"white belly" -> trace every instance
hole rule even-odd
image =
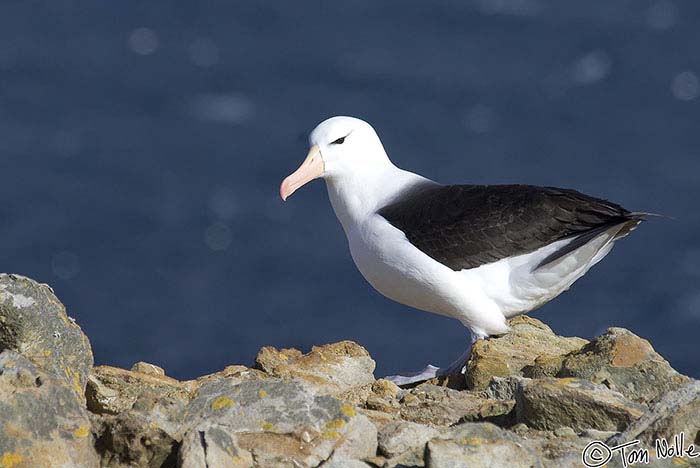
[[[411,244],[402,232],[392,226],[380,215],[372,215],[346,232],[353,260],[364,278],[378,291],[390,299],[414,308],[458,319],[476,334],[483,336],[506,333],[506,318],[537,308],[566,290],[577,279],[609,252],[615,232],[606,233],[552,264],[533,272],[534,267],[543,259],[567,241],[561,241],[531,253],[502,260],[469,270],[455,271],[429,257]]]

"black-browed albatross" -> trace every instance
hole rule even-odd
[[[331,204],[346,234],[353,260],[364,278],[383,295],[405,305],[457,319],[471,332],[472,340],[508,333],[507,319],[537,308],[566,290],[609,252],[617,239],[625,236],[639,224],[645,214],[631,212],[614,203],[567,189],[521,185],[442,185],[419,175],[398,168],[390,161],[377,134],[367,122],[351,117],[333,117],[319,124],[310,135],[310,151],[301,166],[281,183],[280,196],[285,200],[301,186],[318,177],[325,179]],[[462,370],[469,354],[469,349],[447,368],[428,367],[409,376],[389,377],[400,385]]]

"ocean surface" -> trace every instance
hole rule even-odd
[[[570,187],[617,202],[630,209],[669,215],[643,224],[569,291],[532,314],[561,334],[592,337],[612,326],[625,327],[646,338],[680,371],[700,378],[700,209],[700,3],[696,1],[596,0],[344,1],[89,1],[32,2],[9,0],[0,4],[0,271],[19,273],[50,284],[90,338],[97,363],[128,367],[139,359],[161,365],[172,377],[189,378],[235,363],[251,364],[261,345],[307,349],[314,345],[350,338],[365,346],[377,361],[376,376],[449,363],[467,344],[467,332],[458,322],[391,303],[370,288],[355,269],[321,181],[308,184],[284,204],[278,197],[279,182],[306,156],[308,132],[323,119],[338,114],[361,117],[374,124],[395,164],[445,183],[524,183]]]

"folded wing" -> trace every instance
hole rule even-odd
[[[539,264],[538,268],[550,263],[585,244],[613,226],[622,225],[618,237],[625,235],[641,221],[643,214],[633,213],[614,203],[585,195],[574,190],[524,185],[453,185],[426,188],[411,192],[379,210],[379,214],[395,227],[403,231],[412,244],[429,256],[456,271],[474,268],[506,258],[528,253],[562,239],[572,239],[566,246],[550,255]]]

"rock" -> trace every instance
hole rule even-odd
[[[594,439],[613,445],[637,439],[653,452],[655,439],[664,438],[673,446],[674,437],[684,432],[686,445],[700,443],[700,383],[677,373],[646,341],[623,329],[613,328],[591,342],[577,338],[559,337],[539,321],[524,316],[510,320],[511,334],[475,343],[464,377],[458,374],[402,389],[387,380],[373,378],[374,362],[365,349],[350,341],[315,347],[307,355],[293,349],[262,348],[253,369],[235,364],[213,374],[182,382],[166,376],[163,368],[139,361],[129,371],[103,365],[93,369],[89,342],[48,287],[22,277],[0,274],[0,468],[72,467],[85,468],[227,468],[232,467],[304,468],[435,467],[486,466],[579,468],[584,447]],[[659,461],[652,458],[650,467],[699,466],[698,460],[677,457]],[[612,459],[608,467],[620,465]]]
[[[378,445],[380,453],[388,459],[390,459],[387,464],[390,466],[400,465],[411,466],[424,466],[424,459],[425,446],[427,442],[440,434],[439,431],[431,427],[405,421],[395,421],[382,427],[378,435]]]
[[[579,463],[572,465],[577,468],[581,468],[581,454],[586,445],[590,442],[590,439],[581,438],[576,435],[571,428],[566,428],[561,436],[549,431],[539,431],[530,429],[520,436],[525,440],[524,444],[532,451],[540,455],[544,465],[558,468],[561,466],[566,466],[566,463],[571,463],[567,458],[573,454]]]
[[[313,347],[310,353],[304,354],[295,349],[286,349],[278,350],[272,347],[265,347],[261,349],[256,359],[256,367],[275,377],[300,379],[313,385],[320,393],[335,395],[348,391],[356,387],[368,385],[374,382],[373,372],[375,367],[375,363],[364,348],[351,341],[344,341],[337,343]]]
[[[622,328],[611,328],[579,350],[566,357],[559,373],[559,377],[575,377],[589,380],[594,383],[601,383],[635,401],[647,404],[652,403],[668,392],[677,388],[689,380],[678,373],[653,349],[649,342]]]
[[[671,445],[674,437],[682,432],[685,434],[686,444],[695,444],[700,447],[700,381],[694,380],[667,394],[648,412],[632,424],[622,433],[611,438],[608,442],[615,445],[633,440],[639,440],[652,446],[657,438],[663,438]]]
[[[140,407],[148,406],[164,399],[171,398],[185,402],[189,401],[191,394],[191,388],[176,380],[162,375],[130,371],[108,366],[96,366],[89,375],[86,390],[87,406],[90,411],[97,414],[118,414],[131,410],[138,402]]]
[[[334,461],[331,461],[327,463],[323,464],[323,468],[372,468],[368,464],[358,460],[338,460]]]
[[[0,350],[5,349],[13,350],[22,355],[38,366],[67,382],[78,399],[82,401],[89,371],[93,364],[93,358],[89,340],[72,318],[67,316],[65,308],[49,287],[19,275],[0,274]]]
[[[480,392],[480,394],[487,398],[499,400],[513,400],[518,386],[523,379],[522,377],[514,376],[510,376],[505,378],[493,377],[484,391]]]
[[[240,448],[234,439],[224,430],[215,426],[204,430],[192,430],[185,435],[179,452],[178,467],[183,468],[229,468],[254,467],[254,461],[251,453]]]
[[[396,398],[399,394],[403,392],[396,384],[389,380],[383,379],[379,379],[372,383],[371,388],[372,392],[379,397],[392,399]]]
[[[399,397],[404,395],[406,391],[401,389],[391,381],[384,379],[379,379],[370,385],[370,393],[360,402],[366,409],[383,412],[389,414],[394,415],[398,413],[400,409]]]
[[[575,431],[570,427],[566,426],[560,426],[554,430],[554,435],[558,437],[568,438],[569,437],[577,437],[577,435]]]
[[[152,375],[157,375],[164,376],[165,374],[165,370],[155,365],[145,362],[141,361],[136,363],[132,366],[131,371],[136,372]]]
[[[460,468],[483,467],[535,468],[542,467],[542,462],[539,456],[527,447],[523,440],[513,434],[488,423],[466,423],[454,427],[452,431],[427,443],[425,467],[441,467]]]
[[[260,466],[316,466],[325,460],[363,459],[375,455],[377,447],[377,432],[375,426],[353,406],[326,395],[319,395],[307,384],[295,380],[283,381],[276,379],[248,380],[241,382],[234,382],[229,379],[213,379],[203,383],[186,409],[184,418],[190,431],[205,432],[205,437],[214,428],[225,433],[236,447],[250,453]]]
[[[439,426],[446,426],[465,421],[477,421],[509,415],[515,404],[514,400],[497,400],[486,398],[474,392],[459,391],[430,384],[422,384],[403,395],[399,412],[402,419],[418,423]]]
[[[536,429],[555,430],[563,426],[568,426],[576,431],[580,431],[591,428],[599,430],[623,430],[632,422],[643,415],[645,407],[629,400],[619,393],[611,390],[604,386],[573,378],[559,379],[548,378],[546,379],[524,379],[520,384],[516,393],[516,411],[517,421]]]
[[[149,467],[174,466],[179,444],[182,438],[183,412],[192,395],[187,385],[169,377],[125,370],[107,366],[95,367],[89,378],[86,392],[88,409],[92,412],[91,418],[97,438],[97,446],[102,457],[102,466],[111,468],[136,466]]]
[[[31,468],[41,466],[81,468],[97,468],[99,463],[89,419],[85,410],[79,403],[70,385],[11,349],[0,352],[0,466],[6,468]]]
[[[508,322],[511,329],[509,333],[501,337],[479,340],[473,344],[470,357],[467,363],[465,376],[467,388],[475,390],[482,390],[486,388],[492,377],[522,376],[524,368],[534,365],[536,361],[549,363],[556,362],[563,356],[582,347],[587,341],[577,337],[568,338],[555,335],[550,328],[534,318],[523,315],[513,319]],[[559,369],[553,369],[554,374]]]

